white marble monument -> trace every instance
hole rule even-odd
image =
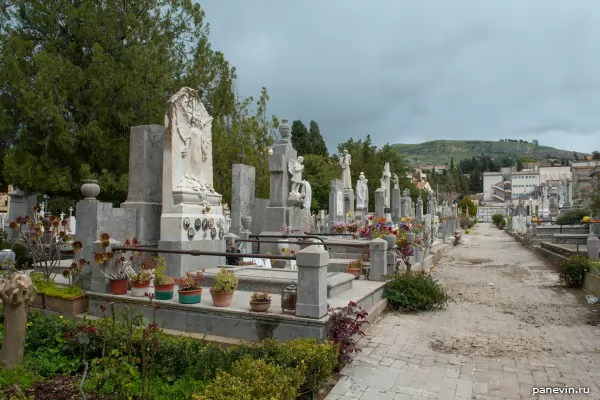
[[[201,102],[198,92],[186,86],[170,98],[167,104],[167,112],[165,118],[165,141],[163,163],[163,183],[162,208],[159,249],[221,251],[225,251],[225,243],[223,239],[225,232],[225,223],[221,205],[222,196],[213,189],[212,119]],[[193,257],[176,254],[166,254],[167,275],[177,277],[188,271],[225,264],[224,257],[208,256]]]
[[[339,163],[342,167],[342,181],[343,189],[352,189],[351,182],[351,173],[350,169],[351,161],[351,156],[346,149],[342,151],[344,152],[340,156]]]

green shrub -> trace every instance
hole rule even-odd
[[[497,226],[501,230],[505,228],[506,224],[506,220],[503,219]]]
[[[556,220],[556,224],[561,225],[565,225],[580,224],[583,218],[583,217],[591,215],[589,210],[571,210],[560,215]]]
[[[563,261],[562,268],[562,272],[560,276],[561,281],[568,287],[582,286],[585,274],[589,267],[589,259],[583,256],[576,255],[568,258]]]
[[[469,219],[468,223],[468,227],[471,228],[476,224],[477,221],[474,217],[473,219]]]
[[[495,214],[493,215],[492,216],[492,222],[496,225],[500,224],[503,220],[504,222],[504,215],[500,214]]]
[[[233,365],[231,372],[221,371],[214,380],[205,389],[201,395],[194,395],[193,400],[229,400],[233,399],[240,400],[292,400],[296,399],[298,391],[304,380],[304,369],[301,365],[296,368],[283,368],[274,364],[270,364],[263,360],[256,360],[250,357],[244,357]]]
[[[388,305],[393,309],[400,309],[411,312],[419,310],[428,310],[436,308],[442,308],[450,299],[440,284],[436,281],[432,275],[424,271],[407,271],[400,274],[396,274],[388,276],[388,281],[385,288],[384,294],[388,301]]]
[[[27,389],[31,387],[34,383],[40,379],[35,373],[29,370],[24,366],[20,366],[13,369],[9,370],[0,367],[0,388],[6,388],[18,384],[21,389]]]

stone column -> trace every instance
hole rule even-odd
[[[375,191],[375,214],[377,218],[384,217],[385,215],[384,211],[385,207],[385,189],[380,188]]]
[[[164,145],[165,130],[163,125],[146,125],[130,127],[129,179],[127,201],[119,207],[136,210],[136,238],[145,245],[157,245],[160,238],[160,221],[162,209],[162,188]]]
[[[397,262],[396,255],[396,235],[386,235],[385,239],[387,243],[387,256],[386,260],[387,268],[386,273],[394,273],[396,269],[396,260]]]
[[[404,196],[402,196],[400,200],[400,219],[404,217],[408,217],[409,216],[408,209],[408,199]]]
[[[252,206],[254,202],[255,192],[255,168],[244,164],[232,164],[232,187],[231,212],[231,221],[230,232],[238,234],[242,231],[241,224],[241,216],[253,216]]]
[[[419,194],[416,205],[416,211],[415,216],[419,222],[423,220],[423,205],[422,196]]]
[[[373,240],[369,243],[370,255],[370,259],[371,267],[369,275],[369,280],[376,281],[385,281],[385,277],[387,274],[387,248],[388,244],[386,240],[379,238]]]
[[[600,259],[600,240],[596,235],[592,234],[590,234],[587,240],[587,244],[588,258],[592,260],[596,260]]]
[[[320,246],[314,245],[298,252],[296,256],[298,275],[297,300],[295,315],[299,317],[305,317],[318,319],[324,317],[327,313],[327,267],[329,263],[329,253]]]
[[[446,228],[447,230],[447,223],[445,219],[441,224],[442,240],[443,243],[446,243],[446,239],[447,233]]]
[[[394,188],[392,192],[391,206],[392,216],[392,220],[396,223],[400,221],[401,217],[401,192],[399,188]]]

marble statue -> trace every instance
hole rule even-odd
[[[351,174],[350,170],[351,160],[351,156],[345,148],[342,155],[341,153],[339,163],[342,167],[342,181],[343,189],[352,189],[351,182]]]
[[[410,193],[408,189],[404,189],[402,193],[402,196],[405,197],[409,197],[410,195]]]
[[[208,113],[201,101],[198,92],[188,87],[184,87],[169,99],[165,122],[168,139],[167,143],[173,152],[172,165],[172,182],[173,190],[198,193],[201,197],[208,194],[216,194],[213,187],[212,126],[212,118]]]
[[[386,207],[390,207],[391,189],[390,179],[391,177],[390,167],[389,163],[385,163],[384,168],[383,174],[383,178],[382,178],[384,182],[382,186],[385,190],[385,195],[384,206]]]
[[[368,181],[365,177],[364,173],[361,172],[357,181],[356,186],[356,209],[366,209],[368,200]]]
[[[393,174],[393,189],[399,189],[399,179],[397,174]]]
[[[291,180],[292,184],[291,183],[290,197],[294,197],[301,200],[300,188],[303,182],[302,178],[302,174],[304,167],[302,164],[304,159],[301,155],[296,159],[293,158],[288,161],[288,171],[292,176]]]
[[[309,182],[303,179],[302,184],[302,188],[303,208],[309,210],[310,210],[311,206],[312,198],[312,190],[311,186]]]

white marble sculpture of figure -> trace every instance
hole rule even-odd
[[[368,195],[368,187],[367,185],[368,181],[365,177],[364,173],[362,171],[359,176],[359,180],[357,180],[356,187],[356,199],[357,199],[356,203],[357,209],[362,209],[366,208]]]
[[[351,160],[351,156],[347,150],[343,150],[343,154],[340,155],[339,163],[342,167],[342,183],[344,189],[352,188],[351,183],[351,174],[350,170]]]
[[[309,210],[311,209],[312,195],[312,190],[311,186],[309,182],[303,179],[302,184],[302,192],[303,204],[303,208]]]
[[[397,174],[393,174],[393,188],[395,189],[399,189],[399,179]]]
[[[213,119],[208,113],[199,98],[197,92],[189,88],[183,88],[169,100],[166,120],[167,130],[171,130],[171,145],[178,157],[173,160],[173,183],[175,187],[196,192],[213,193],[212,138],[211,128]]]
[[[304,167],[302,164],[304,159],[301,155],[296,159],[291,158],[288,162],[288,168],[289,172],[292,176],[291,180],[292,184],[291,185],[290,195],[293,195],[298,198],[301,198],[300,187],[303,181],[302,178],[302,174]]]

